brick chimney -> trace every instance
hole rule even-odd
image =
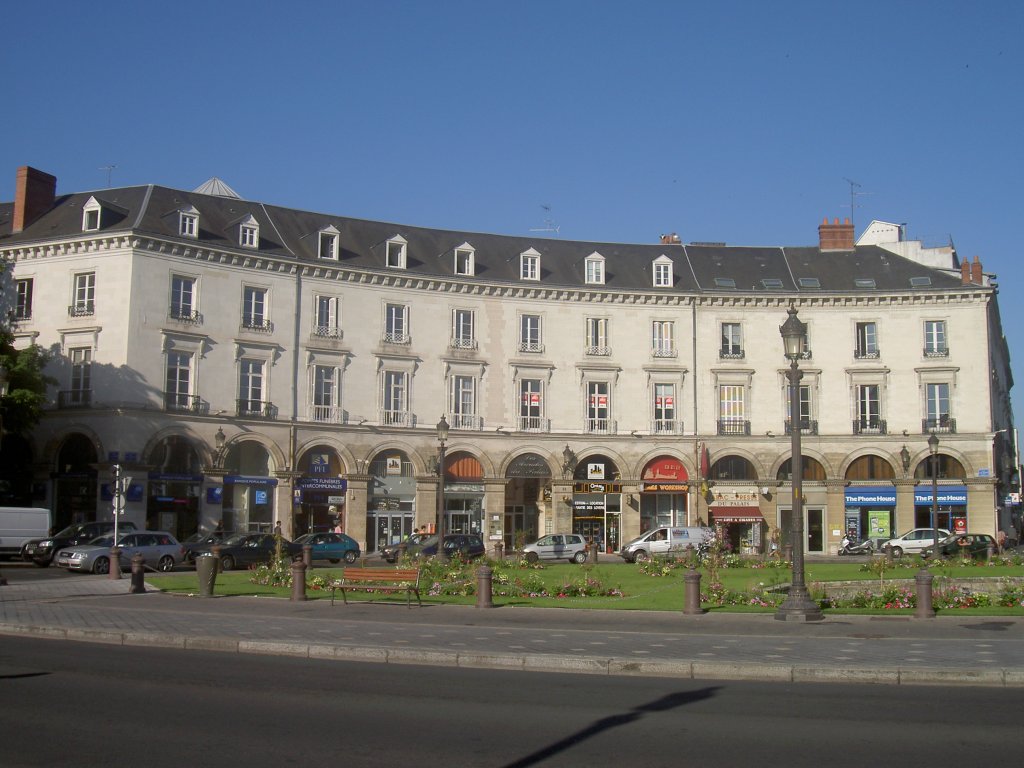
[[[854,251],[854,227],[847,217],[841,225],[837,217],[831,225],[826,216],[819,228],[819,247],[821,251]]]
[[[673,233],[660,235],[660,244],[680,244],[681,242],[680,238],[674,231]]]
[[[17,233],[22,231],[52,207],[55,201],[56,177],[28,166],[17,169],[15,198],[12,225],[12,232]]]
[[[961,276],[962,284],[966,285],[970,284],[971,280],[971,267],[969,261],[962,261],[961,264]]]
[[[978,285],[983,285],[983,278],[982,265],[977,255],[975,255],[971,266],[971,282]]]

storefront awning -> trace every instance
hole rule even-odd
[[[765,521],[758,507],[752,507],[732,506],[720,508],[712,507],[710,510],[713,521],[718,522],[753,523],[759,523]]]

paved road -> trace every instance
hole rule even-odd
[[[59,580],[15,581],[0,589],[0,633],[115,643],[351,660],[396,664],[419,664],[623,675],[652,675],[708,680],[842,681],[898,684],[945,683],[1024,687],[1024,618],[997,617],[914,619],[907,617],[834,617],[813,625],[778,622],[771,615],[711,614],[696,616],[665,612],[518,608],[479,609],[467,606],[372,604],[331,605],[329,600],[298,602],[272,598],[238,597],[199,598],[155,592],[128,594],[130,581],[83,576]]]

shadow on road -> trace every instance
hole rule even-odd
[[[682,692],[670,694],[654,701],[634,708],[629,712],[604,718],[585,728],[531,754],[507,764],[502,768],[527,768],[552,757],[594,736],[614,728],[630,724],[640,719],[646,713],[667,711],[709,698],[719,690],[716,686],[689,692]]]

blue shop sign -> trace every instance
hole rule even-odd
[[[253,476],[242,476],[227,476],[223,479],[225,484],[245,485],[264,485],[275,486],[279,483],[276,478]]]
[[[967,504],[967,486],[938,486],[937,493],[937,504],[948,506],[963,506]],[[914,498],[914,506],[930,506],[932,502],[931,486],[920,486],[915,489]]]
[[[894,487],[879,487],[871,486],[857,487],[853,486],[845,489],[845,505],[850,506],[879,505],[888,506],[896,506],[896,493]]]
[[[326,490],[344,492],[347,490],[347,480],[339,478],[322,478],[302,477],[297,480],[297,486],[302,489],[307,490]]]

